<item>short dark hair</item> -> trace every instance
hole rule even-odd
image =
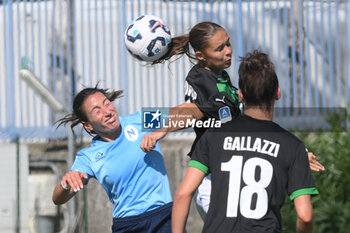
[[[100,88],[99,89],[98,84],[94,87],[85,88],[78,93],[75,97],[73,101],[73,113],[69,114],[62,118],[57,121],[58,125],[57,128],[62,125],[66,125],[68,122],[72,122],[71,126],[72,132],[74,127],[83,121],[87,121],[87,118],[85,113],[82,108],[82,106],[84,102],[89,96],[98,92],[102,93],[108,100],[112,102],[116,99],[122,97],[123,90],[114,91],[110,91],[107,89]],[[87,131],[90,135],[96,133],[92,131],[91,132]]]
[[[240,58],[241,62],[239,66],[239,87],[243,95],[244,99],[245,106],[258,106],[269,109],[273,106],[276,97],[276,93],[279,85],[274,65],[267,54],[262,52],[258,50],[254,50],[253,52],[246,54],[246,56]]]

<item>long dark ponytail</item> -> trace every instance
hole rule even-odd
[[[190,30],[189,34],[179,36],[172,38],[169,51],[162,57],[155,61],[151,63],[153,64],[162,63],[176,55],[181,55],[185,54],[191,59],[196,59],[196,56],[190,52],[190,45],[194,51],[202,51],[207,47],[207,42],[214,34],[218,29],[222,29],[222,27],[214,22],[205,21],[197,24]]]

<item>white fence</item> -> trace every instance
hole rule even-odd
[[[283,94],[277,105],[282,108],[346,108],[350,98],[350,45],[350,1],[305,1],[299,0],[233,1],[198,1],[127,0],[123,1],[104,0],[50,1],[20,1],[4,0],[0,6],[0,31],[3,39],[0,45],[0,140],[12,140],[19,134],[21,138],[42,139],[65,136],[65,129],[56,130],[53,124],[61,115],[55,114],[18,76],[20,69],[28,67],[68,109],[71,105],[73,95],[86,86],[93,86],[100,81],[100,87],[125,90],[124,98],[117,102],[120,116],[139,110],[143,107],[169,107],[183,102],[183,83],[191,64],[185,56],[172,63],[159,64],[155,66],[145,66],[131,57],[125,49],[123,34],[128,24],[136,17],[143,14],[152,14],[163,18],[174,36],[187,33],[194,24],[204,20],[214,21],[225,27],[230,34],[234,55],[234,63],[228,71],[234,84],[237,84],[238,57],[255,48],[259,48],[269,53],[276,65]]]

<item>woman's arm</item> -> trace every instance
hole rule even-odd
[[[145,135],[142,140],[140,147],[145,152],[150,152],[155,146],[158,141],[166,136],[169,132],[173,132],[179,130],[184,129],[183,125],[177,123],[180,122],[185,122],[188,120],[197,120],[201,119],[205,116],[198,107],[193,103],[186,103],[179,105],[170,109],[169,116],[170,116],[169,121],[173,122],[173,123],[159,129],[155,131]]]
[[[193,167],[189,167],[183,180],[178,190],[174,199],[174,204],[172,214],[172,233],[182,233],[184,232],[188,215],[192,198],[195,191],[198,187],[202,181],[205,175],[203,171]]]
[[[86,173],[82,173],[77,171],[70,171],[63,176],[61,181],[59,181],[55,188],[53,192],[52,199],[54,203],[54,204],[59,205],[66,203],[69,199],[73,197],[79,190],[83,188],[84,183],[86,182],[88,177]]]

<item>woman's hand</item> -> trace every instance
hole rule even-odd
[[[322,164],[317,161],[317,156],[315,156],[312,152],[308,152],[308,156],[310,167],[311,170],[314,171],[318,172],[321,171],[325,171],[325,167]]]

